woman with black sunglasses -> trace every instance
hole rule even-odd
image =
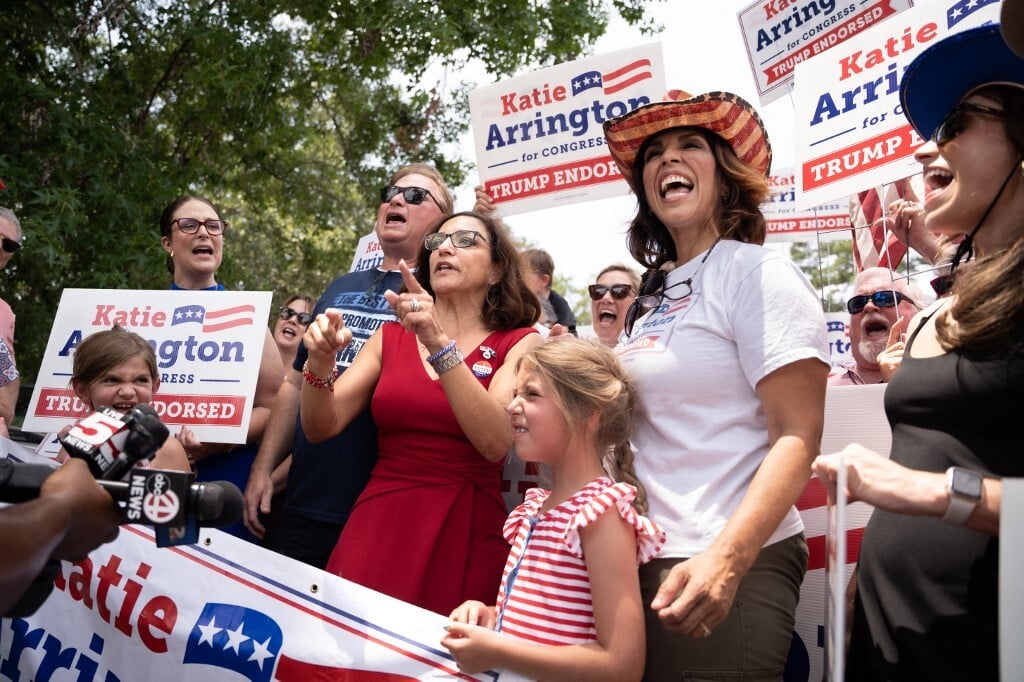
[[[222,261],[224,240],[229,226],[213,203],[206,198],[187,195],[177,198],[165,207],[160,217],[161,244],[167,254],[167,267],[172,277],[171,290],[224,291],[224,286],[216,281],[216,274]],[[183,426],[176,436],[185,449],[200,481],[229,480],[244,490],[258,446],[269,417],[270,407],[284,377],[284,368],[273,337],[267,329],[245,445],[200,442],[188,427]],[[259,542],[240,521],[223,531],[252,542]]]
[[[862,539],[846,679],[994,680],[1000,677],[1000,646],[1014,646],[998,636],[1001,477],[1024,477],[1024,459],[1011,444],[1019,440],[1020,405],[1024,402],[1024,90],[1024,60],[1006,47],[995,24],[948,36],[919,55],[906,69],[899,94],[906,116],[926,143],[915,152],[925,171],[924,227],[946,237],[966,235],[954,258],[952,295],[927,307],[913,318],[900,367],[888,385],[884,401],[892,432],[891,460],[857,445],[817,458],[813,469],[834,492],[839,469],[845,466],[847,498],[876,505]]]
[[[282,307],[278,309],[273,330],[273,337],[285,367],[291,366],[306,329],[313,318],[314,301],[310,296],[302,295],[292,295],[287,299]]]
[[[628,266],[621,264],[613,264],[604,268],[597,277],[595,284],[589,285],[588,291],[591,301],[592,326],[597,339],[606,346],[613,347],[617,345],[623,330],[626,312],[636,297],[640,284],[640,277]]]
[[[788,258],[762,247],[766,227],[758,205],[767,197],[771,150],[762,122],[750,104],[732,93],[714,92],[694,97],[676,90],[664,101],[648,105],[604,124],[610,152],[637,196],[639,210],[629,229],[628,246],[636,261],[649,268],[638,296],[625,317],[625,337],[616,350],[638,385],[638,409],[633,440],[637,474],[649,492],[651,518],[666,529],[669,538],[658,558],[639,569],[647,617],[647,680],[673,680],[737,675],[749,679],[781,679],[791,642],[797,602],[808,553],[795,503],[805,487],[821,438],[828,356],[823,309],[810,285]]]

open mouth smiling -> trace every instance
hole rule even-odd
[[[660,194],[663,199],[671,192],[679,192],[677,191],[688,192],[693,190],[693,183],[682,175],[678,174],[672,174],[662,177],[660,184]]]

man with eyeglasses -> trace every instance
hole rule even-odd
[[[905,331],[907,324],[924,302],[919,292],[904,278],[900,278],[887,268],[875,267],[865,269],[857,275],[854,281],[854,294],[847,303],[850,320],[851,353],[854,359],[854,365],[828,377],[828,386],[859,385],[884,382],[878,357],[889,345],[890,334],[900,317],[900,332]]]
[[[8,425],[13,419],[20,387],[20,379],[17,371],[14,350],[15,315],[7,302],[0,297],[0,339],[4,343],[0,350],[0,416]],[[7,208],[0,207],[0,270],[5,269],[13,256],[22,246],[23,237],[20,222],[14,212]]]
[[[318,443],[309,443],[298,420],[303,367],[309,354],[302,343],[273,404],[270,417],[245,492],[245,525],[260,538],[266,532],[259,513],[268,514],[274,490],[270,475],[291,451],[292,457],[278,528],[271,549],[321,569],[325,567],[354,503],[366,483],[376,459],[377,444],[376,428],[368,410],[335,437]],[[368,338],[385,322],[395,317],[383,294],[386,290],[397,291],[403,282],[398,267],[400,259],[414,265],[428,229],[453,208],[453,198],[438,170],[426,164],[413,164],[398,171],[381,191],[375,230],[384,258],[378,269],[348,273],[336,278],[321,296],[313,312],[314,316],[329,308],[340,309],[354,339],[336,358],[338,372],[344,372]]]

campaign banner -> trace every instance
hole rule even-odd
[[[661,100],[666,92],[664,64],[660,42],[607,54],[589,57],[557,65],[474,90],[469,94],[470,110],[479,175],[500,216],[626,194],[628,189],[605,145],[602,123],[646,104]]]
[[[805,240],[818,238],[820,233],[850,228],[849,205],[847,200],[829,202],[807,209],[798,209],[796,205],[796,184],[795,171],[791,168],[782,168],[769,175],[770,198],[760,206],[765,218],[767,230],[766,241],[773,242]],[[849,238],[849,234],[845,233],[842,238]]]
[[[509,672],[493,671],[477,675],[462,674],[441,642],[447,619],[212,529],[202,529],[199,544],[156,549],[151,528],[126,524],[114,542],[104,545],[76,564],[63,562],[51,596],[31,617],[0,620],[0,680],[74,680],[81,682],[216,680],[303,682],[310,680],[343,680],[347,682],[396,682],[408,680],[454,679],[514,682],[525,679]]]
[[[272,292],[68,289],[63,291],[24,422],[23,430],[44,433],[56,431],[89,413],[88,407],[74,396],[70,386],[74,350],[80,342],[95,332],[109,329],[116,324],[145,338],[154,349],[161,382],[151,404],[167,426],[188,426],[202,442],[245,443],[266,334]]]
[[[946,36],[999,19],[999,0],[930,0],[861,33],[836,48],[797,64],[794,95],[798,173],[797,208],[805,208],[912,175],[921,170],[912,153],[924,142],[905,119],[899,99],[901,75],[917,55]]]
[[[890,17],[912,6],[911,0],[849,0],[842,4],[835,0],[757,0],[737,14],[748,57],[761,103],[766,104],[777,99],[793,89],[795,65],[844,42]]]

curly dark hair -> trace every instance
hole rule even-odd
[[[716,160],[716,182],[719,188],[720,199],[715,218],[721,238],[762,245],[766,234],[766,223],[759,206],[769,195],[768,181],[764,175],[739,159],[725,140],[718,135],[700,128],[691,128],[707,141]],[[637,162],[633,165],[631,181],[637,195],[638,210],[628,229],[627,245],[630,253],[637,262],[650,269],[655,269],[667,262],[677,260],[675,244],[667,228],[651,210],[645,194],[643,179],[644,164],[641,162],[650,143],[668,130],[647,139],[638,151]]]
[[[505,330],[532,326],[539,318],[541,310],[537,298],[524,282],[522,275],[522,263],[520,254],[502,226],[494,218],[471,211],[465,211],[442,217],[426,234],[432,234],[439,231],[450,220],[461,217],[469,217],[479,222],[483,227],[491,247],[491,261],[499,270],[499,280],[487,290],[481,313],[485,323],[492,330]],[[433,297],[434,293],[430,281],[430,251],[421,246],[417,261],[415,276],[420,285]]]

